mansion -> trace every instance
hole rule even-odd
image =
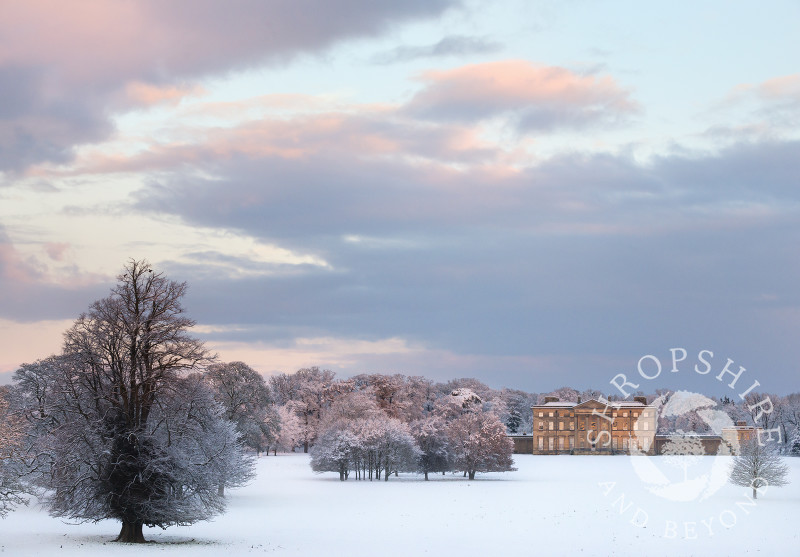
[[[544,403],[533,407],[533,433],[526,435],[514,435],[515,453],[540,454],[634,454],[653,455],[662,454],[664,447],[674,436],[657,434],[658,409],[648,404],[645,397],[633,397],[633,401],[617,401],[605,403],[594,399],[583,402],[579,398],[577,402],[560,401],[557,397],[545,397]],[[755,433],[755,428],[746,426],[744,422],[738,422],[735,426],[723,428],[720,435],[699,434],[692,436],[701,444],[705,454],[716,454],[723,442],[732,452],[743,441],[751,438]]]

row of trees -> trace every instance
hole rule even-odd
[[[437,399],[430,411],[409,423],[390,415],[379,406],[371,388],[344,395],[333,403],[322,421],[320,434],[311,450],[311,467],[318,472],[335,471],[343,482],[353,473],[357,479],[388,479],[399,472],[416,472],[424,474],[426,481],[430,472],[463,471],[471,480],[477,472],[502,471],[512,470],[513,444],[506,434],[506,428],[495,413],[483,409],[483,401],[471,391],[465,389],[452,391],[450,395]]]

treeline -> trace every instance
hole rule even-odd
[[[506,434],[509,417],[530,413],[531,395],[520,391],[494,391],[478,381],[468,379],[439,384],[418,376],[367,374],[337,381],[333,372],[314,367],[271,377],[269,383],[278,411],[291,420],[290,430],[296,433],[296,444],[311,454],[311,466],[316,471],[334,471],[343,481],[353,476],[357,479],[387,479],[400,472],[418,472],[428,478],[428,473],[457,471],[472,479],[479,472],[511,470],[513,445]]]

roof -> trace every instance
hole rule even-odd
[[[580,403],[567,401],[549,402],[532,406],[532,408],[553,407],[557,407],[570,408],[586,404],[590,402],[594,402],[601,405],[607,405],[611,408],[624,407],[634,407],[641,408],[649,406],[637,401],[611,401],[605,402],[594,399],[589,399]]]

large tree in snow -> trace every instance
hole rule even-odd
[[[730,480],[735,485],[752,488],[753,498],[757,499],[758,489],[774,486],[778,487],[788,485],[789,481],[788,476],[789,470],[787,465],[782,460],[776,449],[766,444],[760,444],[756,438],[740,444],[738,455],[733,457]]]
[[[31,405],[27,412],[48,430],[38,443],[47,465],[40,477],[49,494],[47,500],[52,515],[75,520],[117,519],[123,524],[117,541],[143,542],[142,525],[163,527],[205,520],[223,510],[224,502],[216,490],[222,477],[246,480],[248,465],[241,452],[235,426],[227,420],[208,387],[187,374],[209,362],[209,355],[201,342],[187,334],[194,322],[185,316],[181,301],[187,287],[153,271],[145,261],[129,261],[109,297],[94,302],[66,333],[64,352],[40,378],[29,378],[30,369],[20,368],[15,379]],[[55,382],[41,390],[40,381]]]

